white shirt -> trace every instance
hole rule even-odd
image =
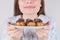
[[[56,33],[55,24],[53,20],[49,17],[48,16],[40,15],[38,18],[42,19],[44,22],[48,22],[46,21],[50,20],[50,29],[48,37],[48,40],[58,40],[57,37]],[[3,27],[3,31],[2,29],[3,32],[2,33],[1,40],[10,40],[10,38],[6,31],[7,27],[7,21],[6,23]],[[16,22],[20,17],[20,15],[16,16],[15,16],[8,19],[9,22],[16,23]],[[33,39],[36,40],[38,39]]]

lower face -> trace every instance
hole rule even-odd
[[[32,14],[36,13],[37,14],[40,9],[41,5],[41,0],[19,0],[19,3],[18,1],[20,10],[23,14]]]

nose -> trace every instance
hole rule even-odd
[[[34,2],[31,0],[27,0],[26,3],[28,4],[32,4]]]

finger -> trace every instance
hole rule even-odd
[[[37,36],[40,38],[42,38],[43,37],[43,33],[42,33],[38,31],[36,31]]]
[[[43,30],[41,31],[47,34],[50,32],[47,30]]]
[[[35,29],[38,30],[50,30],[50,26],[48,25],[46,26],[45,26],[41,28]]]
[[[12,37],[17,37],[22,35],[22,31],[14,30],[16,31],[9,31],[9,35]]]
[[[43,30],[39,31],[42,32],[45,37],[47,37],[49,32],[48,30]]]
[[[22,32],[24,30],[15,29],[13,30],[8,30],[8,34],[13,34],[19,31]]]
[[[9,33],[7,34],[12,34],[18,31],[19,30],[15,29],[14,30],[10,30],[6,31]]]
[[[8,25],[7,30],[11,30],[18,29],[14,26],[9,24],[9,27]]]
[[[48,32],[50,31],[47,30],[37,30],[37,32],[46,37],[48,36]]]
[[[19,28],[17,28],[18,30],[23,31],[25,29]]]
[[[10,27],[6,29],[8,30],[6,31],[12,31],[16,29],[16,28],[11,27],[13,28]]]
[[[24,31],[19,31],[15,33],[16,38],[17,36],[20,37],[22,36],[23,32]]]
[[[44,32],[40,31],[39,34],[41,38],[44,37],[48,37],[48,34],[46,33],[42,33]]]
[[[42,29],[49,30],[50,30],[50,25],[46,25],[48,26],[42,28]]]
[[[49,32],[49,30],[43,29],[39,30],[38,31],[48,34]]]
[[[19,34],[16,33],[19,31],[9,31],[8,34],[10,37],[15,37]]]

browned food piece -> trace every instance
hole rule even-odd
[[[37,26],[41,26],[45,25],[41,22],[37,22],[37,24],[36,22]]]
[[[23,20],[22,18],[18,20],[17,19],[16,24],[18,26],[25,26],[24,18]]]
[[[42,20],[40,19],[34,19],[35,22],[42,22]]]
[[[33,20],[29,19],[26,20],[26,25],[28,26],[32,26],[30,27],[35,26],[36,26],[36,24]]]
[[[35,23],[36,21],[36,26],[43,26],[44,24],[41,19],[34,19]]]
[[[36,25],[35,22],[31,22],[27,23],[27,26],[35,26]]]
[[[23,22],[16,22],[16,25],[19,26],[25,26],[25,23]]]

